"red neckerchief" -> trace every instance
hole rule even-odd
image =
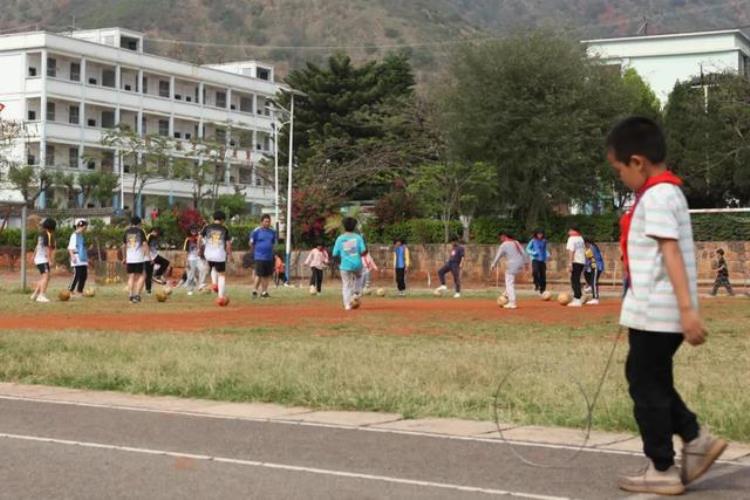
[[[670,184],[680,186],[684,183],[682,180],[669,170],[655,176],[649,177],[642,187],[636,193],[635,201],[628,211],[620,218],[620,246],[624,267],[626,283],[626,287],[629,286],[629,269],[628,246],[628,239],[633,216],[636,208],[640,200],[647,190],[659,184]]]

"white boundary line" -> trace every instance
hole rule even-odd
[[[124,411],[130,411],[216,419],[221,420],[246,421],[297,426],[326,428],[344,430],[354,430],[390,434],[405,435],[462,441],[478,442],[496,445],[505,445],[509,443],[515,446],[531,447],[560,450],[579,451],[581,445],[555,444],[481,437],[482,435],[462,436],[427,432],[354,425],[334,424],[293,420],[294,416],[315,412],[310,410],[296,414],[291,414],[283,419],[255,417],[248,417],[211,414],[187,410],[171,410],[112,404],[79,402],[51,399],[39,399],[28,397],[0,395],[0,400],[24,401],[28,402],[86,407]],[[592,447],[587,446],[581,450],[587,452],[614,455],[643,457],[641,452]],[[735,461],[719,460],[716,463],[750,468],[750,463],[744,463]],[[217,406],[227,402],[217,401]]]
[[[464,492],[477,493],[499,496],[506,496],[538,500],[570,500],[569,497],[562,497],[518,492],[496,489],[400,478],[388,476],[368,474],[274,463],[186,453],[135,447],[112,445],[100,443],[58,439],[34,436],[0,433],[0,438],[89,448],[181,458],[237,465],[295,472],[391,483],[412,486],[417,486]]]

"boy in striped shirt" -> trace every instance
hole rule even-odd
[[[684,340],[695,346],[705,343],[707,333],[698,311],[695,250],[687,202],[680,188],[682,181],[666,168],[666,144],[662,131],[656,123],[647,118],[631,117],[616,125],[607,138],[607,158],[622,181],[635,192],[634,204],[621,220],[621,246],[627,278],[626,291],[621,313],[620,324],[629,329],[629,351],[626,363],[626,375],[634,405],[634,413],[644,445],[644,453],[650,460],[647,468],[639,474],[621,478],[618,484],[621,489],[631,492],[674,495],[683,493],[686,485],[703,475],[723,452],[728,444],[724,440],[713,436],[698,424],[697,416],[685,405],[675,388],[673,377],[673,357]],[[676,468],[672,438],[675,434],[680,436],[683,442],[681,471]]]

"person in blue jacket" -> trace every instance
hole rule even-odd
[[[535,290],[542,294],[546,291],[547,284],[546,269],[550,253],[548,249],[548,242],[545,234],[543,230],[537,228],[534,233],[526,248],[526,251],[530,258],[532,263],[532,272]]]
[[[585,238],[586,254],[586,259],[584,275],[585,280],[591,289],[593,299],[585,303],[587,305],[595,305],[599,304],[599,281],[605,269],[605,265],[601,251],[596,243],[591,238]]]

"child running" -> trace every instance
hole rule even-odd
[[[583,305],[582,296],[581,278],[585,267],[585,242],[578,228],[572,227],[568,233],[568,239],[566,245],[566,249],[568,253],[569,270],[571,278],[571,284],[574,294],[574,298],[568,305],[568,307],[580,307]]]
[[[532,265],[532,273],[535,290],[542,294],[546,291],[547,282],[546,271],[547,262],[550,256],[547,239],[543,230],[537,228],[534,233],[526,248],[526,252],[530,256]]]
[[[607,158],[622,182],[635,192],[635,201],[621,221],[621,249],[628,280],[619,323],[629,329],[629,351],[626,362],[626,375],[634,405],[634,414],[643,442],[643,451],[650,461],[642,473],[620,478],[618,485],[623,490],[636,493],[677,495],[685,492],[685,487],[703,475],[726,449],[727,441],[713,436],[699,424],[696,416],[685,404],[674,387],[673,357],[684,341],[695,346],[705,343],[707,334],[698,311],[696,258],[688,204],[681,189],[682,181],[665,167],[666,143],[660,127],[650,119],[633,116],[617,124],[607,137]],[[675,467],[673,435],[679,435],[683,443],[681,469]]]
[[[183,249],[186,253],[186,274],[185,285],[188,290],[187,294],[191,296],[193,295],[201,273],[200,268],[200,243],[199,230],[198,225],[192,224],[189,230],[189,234],[184,241]]]
[[[219,298],[226,297],[226,262],[231,256],[231,243],[228,230],[224,224],[226,220],[226,216],[224,212],[219,210],[213,214],[213,222],[205,226],[201,234],[201,240],[204,256],[208,264],[210,271],[212,286],[217,292]]]
[[[590,238],[585,238],[585,254],[586,260],[584,277],[586,282],[591,289],[592,297],[585,305],[598,305],[600,297],[599,288],[599,283],[601,276],[604,271],[604,260],[600,249],[596,243]]]
[[[318,243],[315,248],[310,251],[304,263],[306,266],[310,267],[311,272],[310,287],[310,293],[320,294],[322,291],[322,287],[324,275],[324,271],[327,267],[329,263],[329,258],[328,253],[322,243]]]
[[[515,289],[515,281],[518,274],[528,267],[528,257],[520,243],[508,233],[502,232],[499,236],[501,244],[490,268],[495,269],[502,257],[506,257],[505,286],[505,292],[509,302],[502,307],[508,309],[517,309],[517,301]]]
[[[710,294],[713,298],[716,296],[720,287],[725,287],[730,296],[734,296],[734,292],[731,284],[729,280],[729,273],[724,250],[720,248],[716,252],[717,256],[718,256],[716,264],[717,269],[717,273],[713,288]]]
[[[149,257],[149,249],[147,241],[147,237],[141,226],[142,222],[140,217],[134,215],[131,219],[131,226],[126,229],[123,238],[123,246],[122,251],[125,258],[126,269],[128,276],[128,289],[129,301],[133,304],[137,304],[141,302],[141,292],[143,288],[145,280],[144,275],[145,263]]]
[[[41,231],[37,238],[37,242],[34,255],[34,262],[41,275],[34,291],[31,296],[31,300],[40,303],[49,303],[50,301],[46,296],[47,289],[49,284],[50,264],[53,260],[55,245],[55,240],[54,235],[56,228],[56,221],[47,217],[41,224]]]
[[[438,293],[447,290],[445,275],[449,272],[452,274],[455,288],[454,298],[461,298],[461,271],[465,254],[465,249],[460,243],[458,238],[453,238],[451,242],[451,252],[448,260],[438,271],[438,276],[441,284],[437,289]]]
[[[351,217],[346,217],[343,221],[343,225],[345,232],[336,239],[333,251],[333,257],[340,259],[340,263],[339,267],[342,281],[342,297],[345,310],[351,310],[354,299],[359,299],[361,290],[359,288],[361,281],[363,267],[362,262],[362,254],[367,250],[363,239],[361,235],[355,232],[357,225],[357,220]]]
[[[393,253],[393,263],[395,271],[395,278],[399,296],[405,296],[406,286],[406,275],[411,264],[409,248],[408,248],[404,239],[398,238],[394,240]]]
[[[277,288],[283,283],[284,287],[289,287],[288,279],[286,275],[285,269],[285,265],[284,260],[278,252],[274,257],[274,283]]]
[[[74,272],[74,277],[69,287],[72,296],[81,296],[85,288],[88,274],[88,263],[87,246],[85,238],[85,234],[88,224],[86,220],[81,219],[76,222],[75,227],[75,231],[71,234],[67,248],[70,258],[70,262]]]

